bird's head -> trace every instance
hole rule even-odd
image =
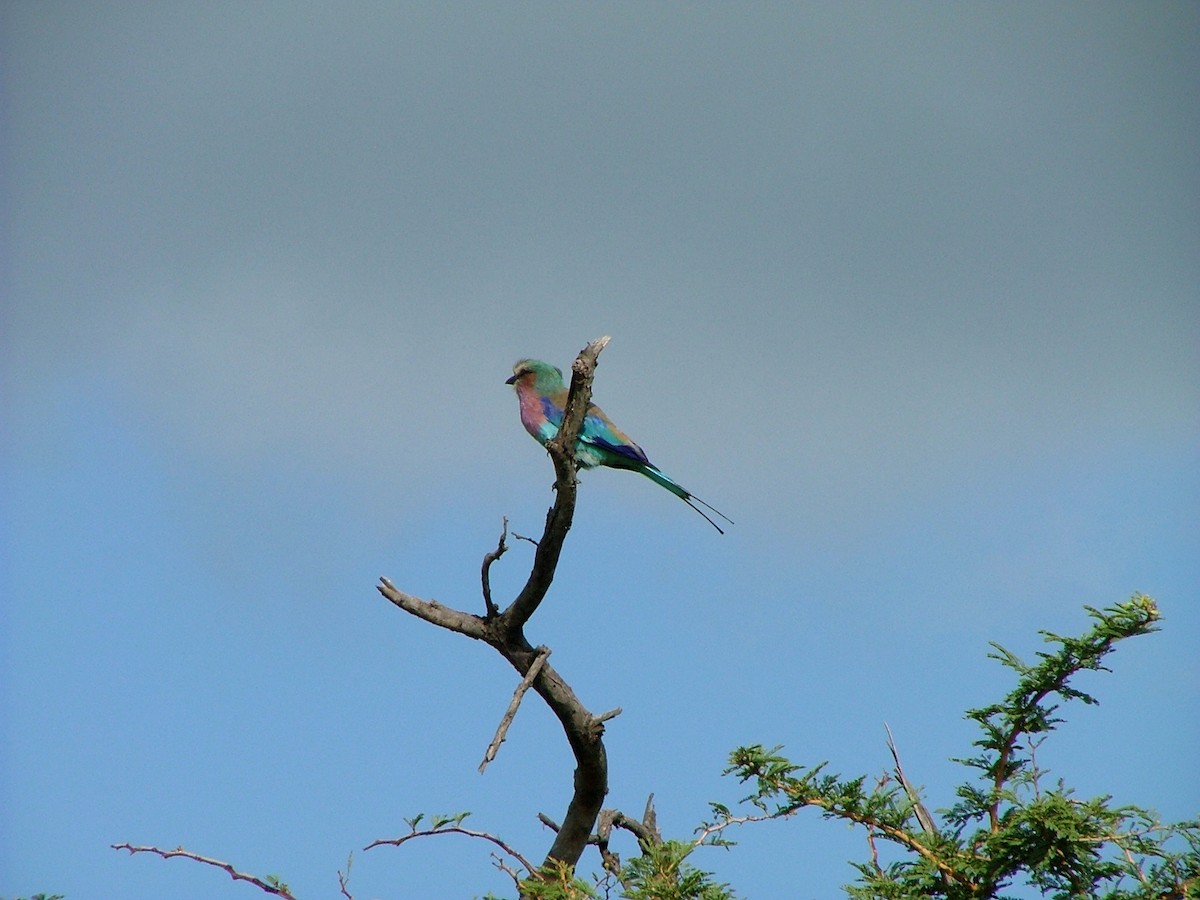
[[[523,359],[514,364],[512,376],[505,382],[518,388],[523,385],[530,385],[537,393],[547,395],[563,389],[564,385],[562,370],[543,361],[532,359]]]

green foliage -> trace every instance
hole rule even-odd
[[[728,886],[714,882],[709,874],[687,863],[687,858],[698,844],[694,842],[644,840],[639,843],[642,852],[628,863],[597,879],[595,888],[576,877],[572,868],[562,863],[552,862],[541,867],[536,875],[520,882],[519,888],[521,900],[588,900],[618,896],[627,900],[733,900],[734,895]]]
[[[559,861],[550,861],[539,868],[535,876],[523,880],[519,886],[521,900],[590,900],[599,896],[588,884],[575,876],[573,867]]]
[[[698,844],[670,840],[642,845],[643,854],[635,857],[622,868],[619,878],[622,888],[621,896],[630,900],[729,900],[735,896],[727,885],[713,882],[710,874],[692,866],[685,861]]]
[[[713,805],[716,820],[703,826],[711,831],[732,823],[790,816],[811,805],[824,815],[865,827],[872,860],[854,864],[860,880],[846,889],[852,898],[1004,898],[1004,890],[1030,887],[1055,900],[1087,897],[1108,900],[1144,900],[1200,896],[1200,821],[1163,825],[1152,811],[1133,806],[1114,807],[1109,796],[1081,800],[1061,781],[1047,788],[1035,759],[1036,749],[1062,721],[1056,714],[1061,703],[1075,699],[1091,705],[1096,699],[1069,684],[1080,670],[1107,670],[1102,661],[1120,640],[1157,630],[1158,610],[1152,599],[1136,594],[1129,602],[1102,611],[1088,608],[1094,626],[1079,639],[1042,632],[1055,649],[1037,654],[1039,661],[1031,666],[997,644],[991,656],[1018,674],[1017,686],[999,703],[967,711],[966,717],[981,727],[977,756],[956,760],[975,772],[975,779],[956,788],[957,803],[941,813],[946,825],[938,829],[899,767],[867,790],[865,777],[848,779],[825,773],[825,763],[805,768],[758,744],[733,752],[727,772],[756,785],[747,801],[760,813],[736,818],[726,806]],[[879,842],[899,848],[901,860],[885,864],[879,860]]]
[[[48,895],[44,893],[37,893],[26,899],[29,900],[64,900],[64,895]],[[26,900],[25,898],[16,897],[12,900]],[[0,900],[4,900],[1,897]]]

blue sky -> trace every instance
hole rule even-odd
[[[287,880],[300,897],[334,896],[348,852],[405,831],[403,816],[461,810],[535,859],[550,845],[536,813],[562,818],[573,765],[547,711],[528,701],[486,776],[475,771],[517,679],[492,651],[404,616],[373,591],[381,574],[412,593],[479,611],[478,568],[507,515],[516,531],[536,535],[550,501],[551,464],[521,428],[506,378],[515,359],[532,355],[566,366],[587,340],[610,333],[594,395],[664,470],[738,521],[723,538],[669,494],[628,473],[589,472],[554,590],[527,630],[593,711],[624,707],[608,730],[612,806],[637,814],[652,791],[667,835],[686,836],[714,801],[733,802],[743,791],[718,775],[735,745],[780,742],[795,759],[856,775],[886,768],[885,720],[931,807],[947,806],[974,733],[960,713],[998,698],[1012,682],[986,655],[989,639],[1031,656],[1040,630],[1083,631],[1083,604],[1107,606],[1143,590],[1161,603],[1164,631],[1121,648],[1109,674],[1082,680],[1102,705],[1074,708],[1041,759],[1085,794],[1107,793],[1179,820],[1200,811],[1193,750],[1200,742],[1200,529],[1200,12],[1194,4],[903,5],[35,4],[0,7],[0,75],[3,79],[0,503],[0,897],[55,891],[71,899],[254,896],[216,869],[114,853],[114,841],[179,846]],[[746,896],[835,896],[866,848],[861,834],[805,816],[737,834],[740,846],[695,857]],[[507,889],[483,845],[448,838],[355,854],[351,889],[357,898],[470,897]],[[513,595],[529,568],[528,546],[518,544],[492,571],[497,598]]]

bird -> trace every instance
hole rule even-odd
[[[600,466],[635,471],[649,478],[681,499],[702,516],[720,533],[725,531],[697,503],[730,524],[734,524],[729,517],[694,495],[650,462],[642,448],[617,427],[597,405],[590,403],[581,428],[576,447],[577,465],[586,469]],[[556,436],[563,418],[568,395],[561,370],[548,363],[534,359],[522,359],[513,365],[513,375],[504,382],[513,386],[519,401],[520,418],[525,429],[533,438],[543,445]]]

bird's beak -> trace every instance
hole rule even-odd
[[[515,373],[514,375],[509,378],[505,381],[505,384],[510,385],[514,384],[518,377]]]

